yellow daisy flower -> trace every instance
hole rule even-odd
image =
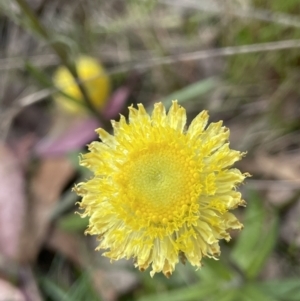
[[[92,142],[89,146],[90,152],[84,155],[80,164],[87,167],[94,173],[94,177],[86,182],[78,184],[74,189],[83,198],[79,207],[85,210],[83,216],[90,216],[87,234],[98,235],[100,242],[98,249],[106,249],[105,255],[113,260],[134,258],[136,267],[143,271],[152,265],[151,276],[162,271],[167,277],[171,275],[180,258],[183,262],[187,259],[193,266],[201,267],[201,261],[204,256],[215,258],[220,254],[219,239],[230,240],[229,229],[241,229],[242,225],[229,210],[245,204],[236,188],[247,176],[231,166],[245,154],[228,148],[229,129],[222,126],[222,122],[212,123],[207,127],[208,117],[207,111],[202,111],[186,130],[186,110],[174,101],[167,115],[162,103],[155,104],[151,118],[140,103],[137,109],[130,107],[129,124],[122,115],[119,122],[113,121],[114,136],[101,129],[96,130],[103,142]]]
[[[78,57],[75,63],[79,79],[82,80],[85,88],[95,109],[103,109],[110,92],[110,78],[106,73],[104,67],[95,59],[91,57],[82,55]],[[53,78],[54,85],[63,92],[73,98],[81,102],[83,102],[82,94],[69,70],[65,66],[60,66],[56,71]],[[71,113],[83,113],[84,111],[83,107],[61,94],[56,94],[55,99],[59,107]]]

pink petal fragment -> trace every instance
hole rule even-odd
[[[119,88],[118,88],[111,96],[105,108],[104,109],[104,115],[106,119],[110,119],[114,118],[121,112],[125,105],[131,91],[131,88],[128,86],[123,86]]]
[[[46,138],[42,140],[38,143],[34,149],[34,153],[39,156],[46,157],[60,156],[72,151],[78,150],[91,141],[97,136],[94,130],[100,126],[99,121],[93,118],[89,118],[81,121],[76,125],[70,128],[65,132],[58,137],[54,138]]]
[[[18,288],[14,287],[13,285],[8,282],[4,280],[0,279],[0,301],[4,300],[14,301],[26,301],[25,297]]]

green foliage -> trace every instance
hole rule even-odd
[[[277,298],[277,300],[284,301],[295,301],[300,300],[300,288],[299,284],[300,280],[299,278],[290,278],[292,279],[276,280],[275,280],[260,284],[261,289],[265,291],[271,296],[274,298]]]
[[[39,281],[43,290],[51,301],[87,301],[85,300],[92,301],[101,301],[94,291],[92,287],[91,279],[87,273],[82,273],[69,289],[65,289],[60,285],[53,279],[52,279],[50,275],[47,277],[40,277]]]
[[[229,78],[234,82],[250,82],[271,79],[277,79],[281,81],[287,77],[290,71],[299,66],[300,58],[299,49],[289,51],[289,55],[284,55],[284,51],[270,52],[263,54],[251,54],[231,57],[228,61],[227,72]],[[252,19],[243,20],[235,19],[223,29],[222,38],[224,46],[231,45],[243,45],[268,42],[295,39],[300,39],[300,28],[288,27],[271,22],[263,21]],[[264,1],[253,1],[255,9],[262,8],[272,12],[299,14],[300,10],[299,2],[295,0],[286,1],[278,0]]]
[[[164,301],[190,301],[199,300],[199,298],[207,298],[213,294],[215,290],[215,286],[211,286],[211,283],[204,282],[196,285],[183,288],[162,293],[156,294],[152,296],[144,296],[138,299],[138,301],[157,301],[155,300]]]
[[[278,233],[278,218],[276,213],[270,215],[264,209],[263,202],[255,193],[247,204],[249,204],[245,215],[245,228],[240,235],[238,240],[231,254],[231,258],[238,266],[249,280],[254,279],[258,276],[265,262],[275,245]]]
[[[62,217],[58,220],[58,227],[65,231],[72,232],[82,232],[87,228],[88,224],[88,218],[81,218],[78,214],[74,214],[73,212],[69,214]]]
[[[254,6],[259,8],[273,10],[271,11],[278,12],[291,13],[295,13],[295,10],[299,10],[300,8],[299,2],[296,0],[283,0],[285,1],[277,0],[254,0],[253,3]]]

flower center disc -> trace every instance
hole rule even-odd
[[[176,163],[169,157],[162,153],[157,154],[148,154],[137,159],[134,165],[134,169],[131,174],[132,176],[131,180],[136,186],[136,191],[141,200],[145,200],[151,206],[161,207],[169,204],[176,200],[176,195],[181,194],[184,189],[181,177],[180,169],[176,168]]]
[[[124,166],[124,173],[122,177],[123,195],[127,195],[127,204],[124,204],[129,210],[133,219],[139,220],[139,227],[153,225],[165,227],[168,224],[174,224],[175,228],[184,222],[191,212],[191,206],[196,204],[200,193],[199,175],[197,171],[196,164],[189,149],[182,150],[179,144],[174,146],[157,143],[153,143],[141,151],[131,154],[130,158]]]

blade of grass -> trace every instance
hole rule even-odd
[[[69,297],[68,296],[66,292],[55,283],[52,281],[47,277],[40,277],[39,281],[42,288],[49,297],[54,301],[73,301],[73,299]]]
[[[99,296],[96,295],[92,286],[92,281],[90,277],[88,272],[83,272],[81,276],[75,281],[68,292],[70,299],[78,301],[80,300],[85,301],[85,300],[92,301],[100,301]]]
[[[260,243],[259,247],[257,247],[253,253],[251,264],[247,270],[247,274],[250,279],[253,279],[257,277],[263,267],[265,262],[268,258],[273,249],[275,244],[277,240],[278,232],[278,226],[279,220],[276,214],[274,214],[270,223],[268,226],[268,232],[264,234],[262,238],[260,239]]]
[[[253,251],[257,246],[261,235],[261,231],[265,217],[265,213],[262,206],[261,201],[255,193],[252,193],[249,199],[248,205],[245,216],[244,228],[242,232],[241,232],[232,252],[231,255],[232,259],[245,273],[250,264],[249,259]]]
[[[207,78],[209,79],[202,80],[192,84],[184,88],[173,93],[166,97],[159,100],[158,102],[162,102],[166,107],[170,107],[172,103],[172,100],[176,100],[177,98],[180,103],[183,103],[191,99],[198,97],[200,97],[209,92],[218,84],[218,80],[215,78]]]

